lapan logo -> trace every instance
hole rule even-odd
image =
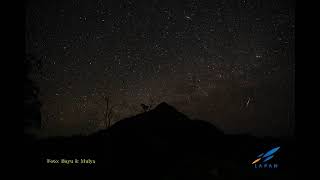
[[[252,165],[254,165],[254,168],[259,169],[275,169],[279,167],[279,165],[278,164],[274,164],[268,163],[269,160],[273,158],[275,153],[280,149],[280,147],[276,147],[272,149],[266,152],[267,153],[262,153],[257,156],[257,159],[252,162]]]

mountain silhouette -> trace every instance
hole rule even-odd
[[[122,120],[114,124],[111,128],[100,133],[106,133],[112,141],[112,158],[116,158],[112,167],[117,175],[122,173],[117,170],[123,171],[124,169],[131,174],[142,174],[147,178],[153,179],[155,174],[170,174],[174,173],[180,176],[184,175],[186,171],[196,170],[197,171],[205,171],[215,166],[215,155],[219,154],[219,149],[218,138],[215,142],[215,138],[224,134],[208,122],[196,120],[191,120],[186,116],[178,111],[173,107],[165,103],[162,103],[154,109],[142,114]],[[205,163],[213,162],[209,165]]]
[[[183,180],[194,179],[227,179],[242,178],[246,179],[255,178],[262,178],[256,173],[252,173],[249,161],[256,156],[256,153],[275,144],[279,145],[281,142],[274,140],[267,140],[259,139],[249,135],[231,135],[225,134],[219,129],[212,124],[206,121],[190,119],[185,115],[166,103],[161,103],[153,109],[137,115],[119,121],[107,129],[99,131],[88,136],[80,136],[53,138],[43,140],[29,146],[35,149],[30,149],[29,156],[39,160],[35,166],[43,171],[62,170],[68,173],[73,172],[78,174],[90,171],[91,175],[102,175],[109,179],[179,179]],[[63,168],[61,164],[55,165],[44,163],[47,158],[56,159],[67,158],[65,159],[85,158],[94,159],[97,163],[93,165],[82,164],[78,165],[69,165],[68,168]],[[283,150],[286,146],[282,145]]]

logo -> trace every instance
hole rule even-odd
[[[258,155],[256,160],[255,160],[250,164],[254,165],[254,168],[259,169],[275,169],[279,167],[279,165],[274,163],[267,162],[273,158],[275,153],[280,149],[280,147],[276,147],[270,150],[265,153],[262,153]]]

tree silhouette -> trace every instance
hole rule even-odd
[[[29,135],[31,134],[27,131],[34,129],[35,127],[36,129],[41,127],[41,115],[40,110],[41,104],[38,98],[39,90],[39,88],[35,85],[34,81],[31,80],[29,76],[32,71],[41,69],[41,61],[33,56],[34,55],[27,54],[24,60],[24,70],[23,74],[24,84],[24,123],[24,131],[25,135]]]
[[[150,106],[148,106],[142,103],[141,105],[142,109],[146,112],[150,109]]]
[[[111,125],[111,123],[115,115],[115,113],[114,108],[118,106],[120,106],[120,104],[111,105],[113,104],[111,104],[111,100],[110,96],[106,95],[103,98],[106,104],[105,109],[103,115],[104,113],[104,124],[106,128],[109,128]]]
[[[149,96],[149,101],[147,105],[143,103],[140,104],[140,105],[144,112],[146,112],[150,110],[154,107],[155,103],[155,97]]]

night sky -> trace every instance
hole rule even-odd
[[[40,73],[36,71],[30,75],[40,89],[39,98],[42,104],[41,110],[42,118],[42,135],[69,135],[77,133],[87,133],[102,128],[103,111],[105,106],[103,95],[110,97],[112,104],[119,104],[115,110],[114,121],[143,112],[140,103],[156,105],[164,101],[173,106],[190,117],[210,121],[228,133],[252,133],[256,135],[285,136],[292,135],[294,122],[294,83],[295,59],[294,54],[295,42],[295,5],[292,1],[274,0],[230,0],[226,1],[200,0],[104,0],[28,0],[26,6],[26,53],[32,54],[41,60],[43,66]]]

